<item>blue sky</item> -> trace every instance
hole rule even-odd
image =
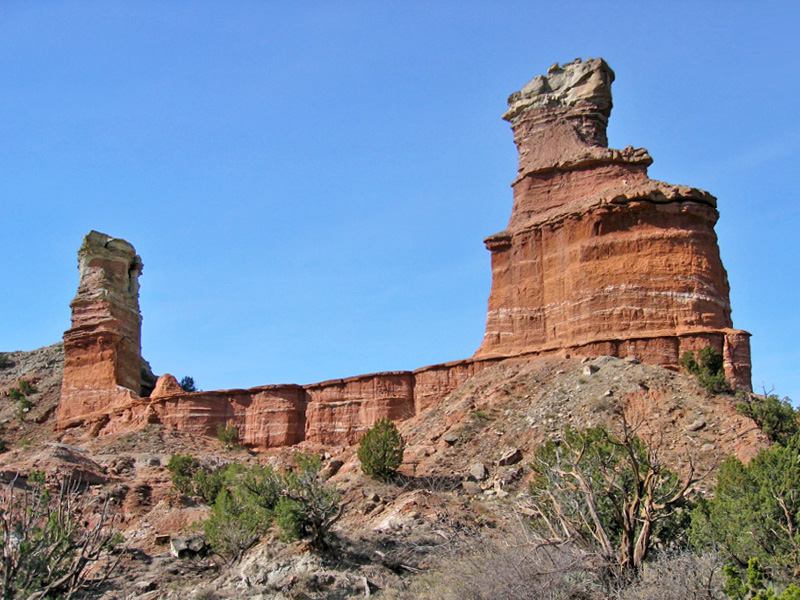
[[[706,189],[718,197],[721,216],[717,231],[731,286],[734,326],[753,332],[754,385],[800,400],[800,301],[797,182],[800,142],[798,52],[799,5],[795,2],[403,2],[19,1],[0,1],[0,202],[4,258],[0,272],[0,350],[26,350],[57,342],[69,324],[69,305],[77,286],[76,251],[90,228],[130,241],[142,257],[143,352],[157,373],[191,374],[203,390],[287,382],[306,383],[370,372],[409,369],[470,356],[481,342],[490,283],[489,255],[481,239],[506,228],[517,156],[508,125],[500,119],[508,95],[554,63],[602,55],[616,72],[609,145],[646,147],[654,158],[651,177]]]

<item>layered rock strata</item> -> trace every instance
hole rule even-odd
[[[514,203],[507,229],[484,240],[492,255],[492,283],[485,336],[475,358],[549,354],[632,356],[649,363],[677,369],[680,354],[709,344],[724,353],[726,374],[739,387],[750,388],[749,334],[732,328],[728,279],[721,262],[714,226],[718,218],[715,198],[702,190],[650,180],[646,171],[652,160],[645,149],[608,149],[606,129],[612,106],[611,87],[615,74],[602,59],[578,60],[562,66],[554,65],[511,96],[504,118],[511,123],[519,156],[518,176],[513,183]]]
[[[196,434],[215,435],[220,425],[236,426],[241,443],[261,448],[291,445],[304,441],[332,445],[351,445],[380,417],[401,420],[436,406],[450,393],[481,370],[507,357],[558,355],[634,357],[646,362],[676,369],[681,352],[711,345],[724,353],[726,373],[738,387],[750,387],[749,334],[732,328],[727,277],[720,259],[714,227],[718,217],[715,198],[702,190],[655,181],[646,176],[652,158],[642,149],[609,150],[605,131],[612,106],[610,87],[615,75],[602,59],[556,65],[511,96],[505,118],[511,122],[519,155],[519,174],[513,184],[514,205],[507,229],[484,240],[492,255],[492,283],[485,338],[472,359],[426,367],[412,372],[377,373],[308,385],[275,385],[248,389],[186,393],[171,374],[154,381],[141,358],[138,279],[143,264],[129,243],[94,231],[87,235],[79,253],[80,285],[72,307],[72,327],[64,334],[65,366],[56,426],[88,425],[99,434],[128,432],[155,423]]]
[[[142,269],[141,259],[128,242],[93,231],[85,237],[79,253],[79,291],[72,303],[72,326],[64,335],[65,362],[60,400],[57,412],[57,427],[87,426],[96,434],[122,433],[139,429],[152,422],[180,430],[205,435],[215,435],[220,425],[236,426],[241,443],[255,447],[274,447],[292,445],[305,440],[316,443],[335,445],[352,445],[379,418],[402,420],[436,404],[473,374],[493,361],[470,360],[427,367],[415,372],[395,372],[366,375],[302,386],[293,384],[256,387],[249,389],[186,393],[171,374],[162,375],[153,385],[145,386],[143,380],[148,374],[140,355],[141,318],[138,303],[138,278]],[[152,390],[148,397],[141,397],[143,390]]]
[[[100,434],[117,434],[140,429],[150,423],[158,423],[178,430],[204,435],[216,435],[219,426],[236,426],[241,444],[263,448],[293,445],[303,441],[321,444],[343,446],[355,444],[364,432],[380,418],[389,418],[396,421],[404,420],[431,406],[435,406],[473,374],[497,362],[493,360],[479,361],[467,360],[428,367],[412,372],[403,371],[371,374],[301,386],[292,384],[267,386],[237,390],[224,390],[188,393],[180,389],[172,375],[162,375],[150,398],[140,398],[110,407],[105,415],[92,417],[98,425],[94,430]]]
[[[140,337],[141,323],[138,300],[139,286],[138,279],[143,265],[133,246],[127,242],[92,230],[85,236],[78,254],[79,280],[77,295],[71,304],[72,314],[72,326],[64,335],[65,364],[62,379],[62,391],[57,413],[58,425],[67,426],[107,413],[110,407],[126,404],[141,393],[142,382]]]

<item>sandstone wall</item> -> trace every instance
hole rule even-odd
[[[216,436],[218,427],[232,425],[237,428],[241,443],[261,448],[292,445],[306,440],[322,444],[344,446],[357,443],[364,431],[382,417],[398,421],[409,418],[425,407],[436,405],[468,378],[492,362],[461,361],[456,363],[427,367],[416,372],[393,372],[372,374],[302,386],[296,385],[266,386],[243,390],[230,390],[186,393],[179,389],[173,376],[165,375],[160,378],[151,397],[135,399],[124,405],[118,405],[98,422],[97,432],[101,434],[117,434],[140,429],[149,423],[158,423],[183,431],[204,435]]]

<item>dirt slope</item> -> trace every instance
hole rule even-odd
[[[2,399],[3,433],[11,448],[0,456],[0,471],[5,477],[38,469],[54,474],[79,473],[97,483],[88,492],[98,497],[108,493],[119,500],[119,526],[132,547],[105,598],[263,598],[363,598],[368,587],[371,596],[391,598],[390,590],[401,590],[413,576],[435,567],[442,558],[482,538],[519,534],[519,506],[524,500],[533,452],[542,440],[558,436],[566,425],[577,428],[603,424],[615,429],[623,416],[678,470],[692,461],[699,469],[711,469],[726,454],[750,458],[765,442],[751,421],[736,414],[732,396],[709,396],[688,377],[661,368],[609,357],[588,360],[509,360],[483,371],[460,387],[439,406],[400,424],[407,446],[400,483],[382,484],[361,475],[354,448],[319,447],[308,444],[256,454],[245,449],[225,450],[216,439],[189,436],[157,426],[122,436],[91,437],[90,432],[72,431],[56,436],[51,428],[62,358],[60,344],[28,353],[11,353],[12,366],[0,371],[0,391],[27,377],[38,389],[35,409],[22,421],[9,398]],[[335,553],[328,557],[313,555],[301,544],[279,542],[272,534],[234,567],[207,559],[175,559],[169,553],[165,538],[194,530],[209,510],[200,500],[183,497],[173,491],[166,465],[172,453],[191,453],[210,465],[232,461],[270,463],[283,468],[300,451],[310,451],[344,463],[330,481],[342,490],[346,508],[336,527]]]

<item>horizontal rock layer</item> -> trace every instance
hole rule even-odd
[[[427,367],[414,372],[393,372],[372,374],[302,386],[291,384],[244,389],[189,393],[175,390],[168,382],[174,378],[170,375],[162,375],[151,398],[132,399],[126,404],[113,406],[105,415],[92,417],[99,423],[95,430],[101,434],[117,434],[139,429],[150,423],[159,423],[179,430],[205,435],[215,435],[219,427],[232,425],[237,428],[240,442],[249,446],[266,448],[292,445],[305,440],[326,445],[351,445],[357,443],[364,431],[381,418],[401,421],[439,402],[473,374],[496,362],[492,359],[484,361],[464,361]]]

